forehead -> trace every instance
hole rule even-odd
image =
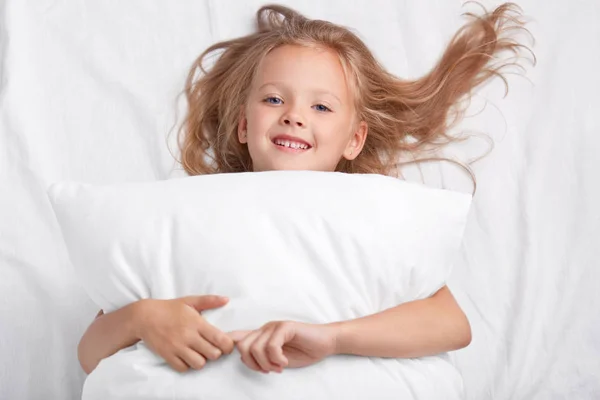
[[[280,82],[297,87],[308,87],[318,89],[326,89],[344,97],[348,95],[348,87],[345,73],[338,55],[332,50],[320,47],[289,45],[284,45],[274,49],[267,54],[260,64],[255,76],[256,88],[267,82]]]

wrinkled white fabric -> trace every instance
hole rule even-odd
[[[258,328],[268,322],[289,320],[322,324],[364,317],[408,301],[429,297],[445,284],[459,249],[471,201],[468,194],[429,188],[384,176],[292,171],[211,175],[149,183],[102,186],[61,183],[52,186],[49,194],[77,275],[97,306],[109,312],[143,298],[167,299],[198,294],[218,294],[231,298],[226,307],[202,313],[207,320],[223,332]],[[284,399],[380,398],[429,399],[433,398],[462,399],[462,379],[445,355],[412,360],[336,356],[318,364],[270,378],[248,371],[234,354],[202,371],[181,375],[140,344],[102,362],[86,381],[83,399]]]

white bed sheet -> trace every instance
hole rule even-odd
[[[73,279],[65,251],[44,190],[50,183],[61,180],[76,180],[96,183],[164,179],[176,174],[165,140],[175,121],[175,103],[191,61],[210,43],[249,31],[259,1],[180,0],[176,2],[139,0],[127,1],[4,0],[0,5],[0,399],[78,399],[84,378],[77,363],[76,348],[79,337],[97,310]],[[472,321],[474,340],[468,348],[452,355],[463,372],[468,399],[600,399],[600,296],[594,291],[600,279],[598,260],[600,256],[600,184],[596,174],[600,167],[600,78],[596,71],[600,68],[600,5],[594,1],[523,0],[518,2],[534,20],[530,27],[537,40],[535,50],[540,64],[529,72],[530,81],[511,77],[511,94],[502,100],[502,86],[498,80],[481,91],[472,105],[475,111],[487,98],[492,102],[480,114],[465,121],[461,127],[488,132],[497,142],[491,155],[476,165],[478,188],[462,252],[450,285]],[[460,22],[461,1],[435,0],[408,1],[328,1],[283,1],[314,17],[329,19],[355,28],[389,69],[404,76],[417,76],[431,66]],[[429,167],[438,180],[451,187],[465,182],[446,168]],[[459,151],[472,152],[479,147],[471,143]]]

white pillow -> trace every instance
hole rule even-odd
[[[87,293],[106,313],[142,298],[171,298],[194,294],[216,294],[230,297],[228,306],[202,314],[223,331],[257,328],[270,320],[295,320],[320,324],[368,315],[404,302],[429,297],[445,284],[462,237],[471,198],[465,194],[430,188],[384,176],[334,173],[284,171],[197,176],[157,182],[96,186],[74,183],[55,183],[48,192],[73,264]],[[205,400],[214,389],[223,398],[307,398],[321,392],[324,399],[354,394],[368,387],[395,391],[394,398],[405,388],[409,397],[422,392],[425,397],[444,389],[444,398],[449,398],[462,387],[459,376],[443,358],[431,358],[433,364],[409,364],[411,360],[378,360],[355,357],[341,365],[342,355],[305,369],[287,371],[271,380],[243,368],[237,357],[212,363],[203,370],[177,375],[141,344],[103,361],[86,382],[85,398],[187,398],[188,391]],[[355,384],[341,385],[335,389],[319,380],[310,389],[292,382],[312,376],[317,370],[335,380],[356,377]],[[216,386],[215,379],[239,382],[226,388]],[[423,382],[423,373],[440,383]],[[296,397],[291,396],[292,387],[299,391]],[[389,374],[398,376],[398,381],[390,380]],[[376,379],[365,386],[365,379]],[[415,373],[414,365],[424,369]],[[165,376],[148,381],[148,377]]]

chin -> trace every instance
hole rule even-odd
[[[272,162],[261,165],[256,166],[254,169],[255,172],[278,171],[294,171],[313,170],[317,170],[320,168],[316,168],[307,163],[295,162],[288,162],[276,160],[279,162]]]
[[[294,165],[285,164],[281,165],[274,165],[269,168],[266,168],[262,171],[297,171],[312,170],[315,168],[311,168],[307,166],[299,165]]]
[[[265,163],[258,162],[254,163],[254,172],[279,171],[335,171],[335,166],[330,169],[324,166],[314,162],[316,160],[303,159],[293,159],[296,157],[268,157]]]

